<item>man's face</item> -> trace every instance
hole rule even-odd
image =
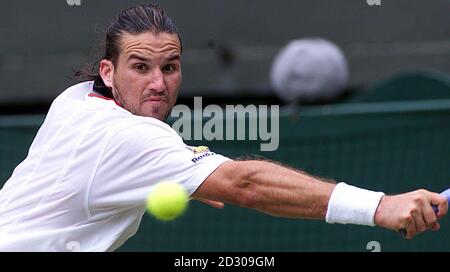
[[[137,115],[156,118],[162,121],[165,121],[174,105],[176,101],[182,78],[181,73],[181,65],[180,61],[181,47],[178,35],[165,33],[154,34],[150,32],[146,32],[138,35],[125,34],[121,36],[119,57],[115,66],[110,62],[106,60],[102,60],[100,69],[102,77],[106,85],[111,88],[115,99],[120,105],[132,113]],[[105,77],[109,78],[105,82]],[[111,70],[107,70],[109,66]]]

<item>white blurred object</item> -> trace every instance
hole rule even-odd
[[[279,98],[285,102],[290,104],[294,104],[304,102],[313,102],[323,100],[330,100],[340,95],[343,91],[347,84],[349,71],[347,61],[343,53],[338,46],[331,42],[320,38],[310,38],[291,41],[276,55],[272,64],[270,78],[272,86]]]

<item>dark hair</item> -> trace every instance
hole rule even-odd
[[[103,83],[97,69],[97,65],[101,59],[106,59],[111,61],[115,65],[117,64],[117,60],[120,53],[120,39],[125,33],[138,35],[139,34],[149,31],[155,34],[163,33],[176,34],[181,41],[179,33],[176,27],[169,16],[156,4],[135,6],[122,11],[110,24],[106,34],[103,57],[95,62],[90,68],[81,69],[75,72],[74,76],[79,79],[84,80],[93,80],[97,83]]]

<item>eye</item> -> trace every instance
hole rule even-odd
[[[168,65],[164,65],[162,68],[162,71],[165,72],[171,72],[176,70],[177,69],[177,65],[175,64],[166,64]]]
[[[142,73],[147,71],[148,69],[147,65],[143,63],[138,63],[134,65],[134,69],[137,70],[137,71]]]

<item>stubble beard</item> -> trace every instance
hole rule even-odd
[[[165,114],[164,115],[162,119],[157,116],[145,116],[139,113],[138,109],[135,108],[127,104],[123,98],[120,90],[114,83],[112,92],[114,100],[122,107],[131,113],[138,116],[148,117],[152,117],[157,119],[163,122],[165,122],[169,116],[171,111],[173,107],[169,108]]]

